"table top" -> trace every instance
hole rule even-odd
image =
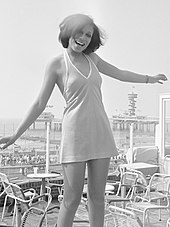
[[[34,174],[28,174],[27,177],[30,178],[53,178],[61,176],[59,175],[61,174],[53,173],[34,173],[36,174],[32,173]]]
[[[121,164],[120,166],[125,168],[138,169],[152,168],[156,167],[157,169],[158,166],[154,164],[145,163],[141,162],[137,162],[139,163],[133,163],[125,164]]]

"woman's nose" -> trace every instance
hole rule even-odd
[[[85,40],[85,34],[81,34],[79,38],[81,39],[79,40]]]

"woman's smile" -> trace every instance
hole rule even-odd
[[[74,35],[75,36],[70,38],[70,43],[69,41],[71,48],[75,51],[82,51],[86,49],[91,41],[91,40],[93,33],[93,27],[91,25],[87,25],[79,31]]]
[[[79,45],[83,47],[83,46],[86,44],[78,40],[75,40],[75,42],[78,46]]]

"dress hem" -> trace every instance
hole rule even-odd
[[[79,162],[85,162],[96,159],[101,159],[110,158],[118,155],[118,152],[115,152],[115,154],[113,154],[97,157],[91,157],[82,159],[82,158],[81,156],[79,160],[79,158],[75,159],[75,156],[73,160],[71,157],[67,157],[67,160],[62,160],[61,159],[60,164],[72,163]]]

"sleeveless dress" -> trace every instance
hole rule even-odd
[[[102,79],[96,66],[88,55],[84,55],[88,61],[90,70],[88,76],[84,76],[74,65],[71,60],[66,50],[64,56],[66,67],[66,80],[64,86],[64,91],[63,95],[66,102],[66,106],[64,110],[62,124],[62,137],[61,142],[60,161],[61,163],[78,162],[87,161],[93,159],[109,158],[118,155],[110,125],[109,120],[104,109],[102,101],[101,87]]]

